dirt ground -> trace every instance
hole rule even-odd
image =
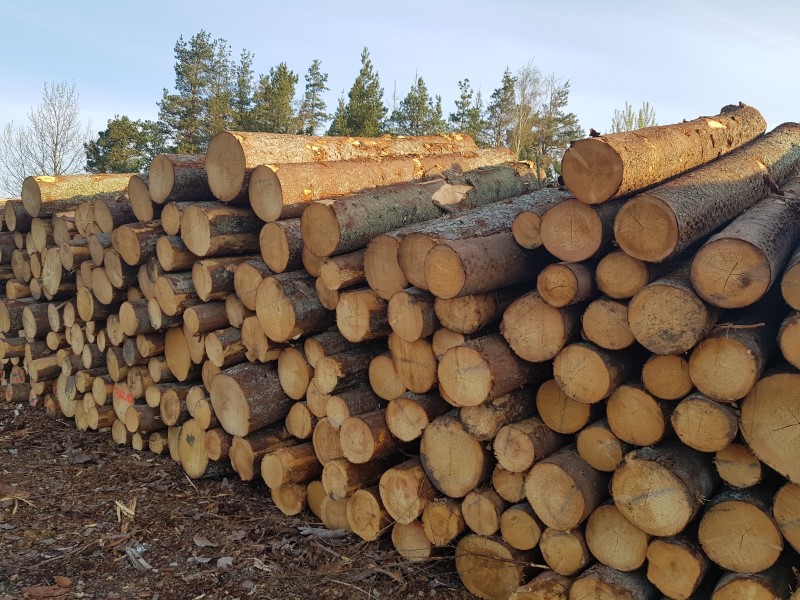
[[[78,432],[70,421],[47,417],[41,408],[21,407],[0,403],[0,598],[92,598],[191,599],[236,598],[283,599],[319,596],[329,599],[437,598],[442,600],[472,598],[461,585],[450,557],[420,565],[408,563],[394,551],[387,538],[369,544],[352,535],[333,538],[302,534],[300,527],[322,532],[321,525],[311,513],[287,518],[273,505],[263,483],[251,484],[235,479],[189,481],[178,464],[165,457],[112,446],[109,433]]]

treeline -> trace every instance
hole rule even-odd
[[[203,153],[212,137],[223,129],[312,135],[324,133],[331,135],[376,136],[384,134],[423,135],[457,130],[471,135],[481,147],[510,147],[520,159],[535,162],[546,176],[555,176],[568,141],[585,136],[574,114],[567,111],[569,82],[541,72],[531,61],[515,73],[506,68],[499,85],[486,99],[465,78],[458,82],[459,93],[452,110],[445,115],[441,96],[430,93],[422,76],[417,75],[406,96],[393,98],[387,107],[379,76],[366,47],[361,53],[361,68],[347,95],[342,95],[331,113],[327,104],[328,78],[319,59],[314,60],[303,77],[304,85],[299,89],[300,77],[283,62],[270,68],[266,74],[255,76],[253,53],[244,49],[236,61],[225,39],[214,39],[204,30],[186,40],[180,36],[175,47],[175,88],[164,90],[159,106],[158,122],[134,120],[122,115],[108,121],[108,127],[85,146],[88,172],[135,172],[144,170],[155,155],[161,152]]]

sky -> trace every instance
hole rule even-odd
[[[649,101],[660,125],[717,113],[722,106],[741,101],[760,109],[771,129],[784,121],[800,121],[800,79],[795,70],[800,62],[800,3],[787,0],[762,0],[756,3],[733,0],[624,1],[620,0],[429,0],[425,2],[387,2],[379,0],[312,1],[170,0],[38,1],[32,4],[0,0],[0,82],[0,124],[26,122],[26,113],[40,101],[44,81],[75,81],[84,117],[99,132],[114,115],[156,120],[163,89],[174,85],[174,46],[180,35],[187,39],[201,30],[228,41],[236,58],[243,48],[255,53],[254,72],[261,74],[283,61],[301,77],[297,92],[302,94],[303,76],[315,57],[329,77],[328,110],[333,113],[337,98],[348,91],[358,71],[362,47],[368,47],[389,104],[395,88],[398,98],[405,96],[417,74],[424,79],[430,92],[442,96],[445,115],[453,110],[459,80],[466,78],[487,98],[498,85],[507,66],[514,72],[531,60],[545,74],[554,74],[570,84],[569,107],[585,130],[609,131],[614,110]]]

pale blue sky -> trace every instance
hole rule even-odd
[[[330,86],[329,111],[334,110],[337,96],[349,89],[357,72],[361,47],[368,46],[389,103],[395,84],[399,98],[404,96],[418,71],[432,93],[442,94],[445,113],[452,111],[458,80],[466,77],[487,96],[498,85],[506,65],[515,70],[531,59],[545,74],[553,73],[571,82],[570,109],[577,114],[584,129],[608,130],[614,110],[628,101],[638,107],[643,100],[650,100],[660,124],[715,113],[725,104],[743,101],[761,110],[771,128],[787,120],[800,121],[800,79],[796,74],[800,58],[800,3],[790,0],[764,0],[756,3],[733,0],[678,0],[661,2],[609,0],[526,0],[429,0],[425,2],[321,1],[243,2],[239,0],[139,1],[40,0],[23,6],[16,0],[0,0],[0,82],[0,122],[23,121],[29,108],[39,102],[43,81],[75,80],[80,95],[84,118],[90,118],[96,132],[115,114],[155,120],[162,89],[174,83],[174,46],[179,34],[187,38],[202,29],[229,42],[236,57],[243,47],[255,53],[254,71],[259,75],[283,60],[302,78],[313,58],[320,58]]]

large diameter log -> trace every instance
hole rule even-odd
[[[767,569],[777,562],[783,549],[783,538],[780,530],[771,513],[772,489],[760,486],[743,490],[726,490],[709,500],[699,524],[698,539],[706,555],[714,562],[727,570],[742,573],[756,573]]]
[[[700,393],[696,392],[689,395],[678,403],[671,416],[671,422],[675,432],[683,443],[690,447],[703,452],[717,452],[729,446],[734,440],[738,432],[738,419],[736,411],[733,406],[714,401]]]
[[[223,428],[232,435],[243,437],[253,431],[277,422],[285,417],[294,402],[283,393],[277,375],[277,368],[273,365],[265,365],[244,363],[232,367],[216,375],[213,379],[210,392],[214,411]]]
[[[629,572],[637,569],[645,563],[650,536],[629,522],[616,507],[613,503],[607,503],[596,508],[588,518],[585,533],[586,542],[591,552],[599,562],[614,569],[625,572]]]
[[[525,250],[515,242],[511,233],[507,231],[479,238],[471,238],[439,244],[429,251],[425,260],[425,286],[438,298],[453,298],[461,295],[483,293],[532,279],[551,259],[544,253]]]
[[[604,349],[587,342],[576,342],[567,346],[558,353],[553,364],[554,378],[566,395],[578,401],[594,404],[610,396],[618,386],[634,377],[640,370],[646,355],[636,346],[624,350],[614,351]]]
[[[268,222],[299,216],[308,203],[316,200],[353,194],[382,186],[433,179],[449,168],[464,171],[513,160],[513,156],[504,149],[490,149],[467,153],[447,154],[430,157],[398,156],[381,159],[357,159],[353,161],[262,164],[256,167],[251,174],[248,190],[250,205],[260,218]]]
[[[630,572],[622,572],[601,564],[595,564],[575,579],[570,590],[570,600],[590,599],[597,600],[614,600],[618,599],[641,600],[657,600],[661,597],[659,592],[647,579],[643,569]]]
[[[623,462],[614,473],[611,483],[611,493],[616,505],[629,521],[647,533],[658,536],[667,536],[679,534],[699,512],[704,499],[711,497],[719,482],[709,456],[691,449],[676,441],[671,441],[658,446],[640,448],[626,455]]]
[[[693,257],[691,273],[693,287],[702,298],[713,305],[725,308],[739,308],[750,305],[762,298],[780,275],[800,233],[800,179],[794,178],[782,187],[783,195],[770,195],[748,209],[720,232],[712,236]]]
[[[220,204],[213,205],[190,205],[184,211],[181,217],[181,237],[189,250],[199,256],[214,256],[259,251],[258,235],[263,224],[257,216],[248,208],[227,206]]]
[[[794,426],[800,405],[800,372],[794,369],[786,369],[769,373],[760,380],[741,403],[740,430],[745,440],[757,458],[794,483],[800,483],[800,463],[796,460],[800,449],[800,428]]]
[[[462,134],[444,134],[435,136],[359,138],[345,137],[314,137],[314,143],[310,145],[308,136],[224,131],[218,134],[209,143],[205,164],[210,188],[215,197],[224,202],[243,200],[246,196],[251,172],[256,167],[263,164],[346,160],[397,156],[411,154],[438,154],[476,150],[476,145],[471,138]]]
[[[459,540],[455,553],[455,563],[459,576],[467,589],[480,598],[488,600],[506,600],[528,578],[528,569],[524,554],[513,548],[506,542],[499,538],[470,534]]]
[[[566,345],[579,338],[581,330],[581,318],[585,305],[578,305],[556,308],[544,301],[539,292],[534,290],[523,295],[512,302],[504,312],[500,328],[501,333],[517,356],[529,362],[540,362],[552,360]]]
[[[258,320],[267,336],[273,341],[282,342],[297,338],[303,335],[323,330],[332,324],[334,313],[325,309],[319,302],[314,287],[314,279],[301,270],[274,275],[263,279],[259,285],[256,301],[256,312]]]
[[[358,290],[346,291],[340,295],[336,308],[336,323],[339,330],[346,339],[354,343],[377,339],[388,336],[392,331],[388,321],[388,303],[371,289]]]
[[[649,127],[630,132],[621,132],[572,142],[562,158],[562,176],[566,185],[577,198],[588,204],[596,204],[651,186],[723,155],[763,134],[767,124],[757,109],[741,104],[723,107],[719,116],[704,117],[675,124]]]
[[[568,262],[580,262],[600,254],[609,246],[614,236],[614,220],[622,205],[622,200],[617,200],[598,206],[591,206],[572,198],[559,203],[544,214],[541,220],[540,231],[543,245],[547,251],[560,260]]]
[[[33,217],[48,217],[57,212],[76,207],[84,201],[97,197],[101,197],[118,192],[125,192],[132,173],[126,174],[92,174],[49,176],[27,176],[23,182],[21,195],[22,203],[27,213]]]
[[[651,262],[660,262],[678,253],[759,201],[770,192],[773,185],[781,185],[794,174],[800,155],[800,124],[786,123],[734,153],[672,180],[630,200],[619,210],[614,227],[615,238],[621,249],[634,257]]]
[[[690,264],[683,263],[670,273],[645,287],[632,298],[628,306],[628,318],[631,331],[639,343],[652,352],[659,354],[681,354],[687,352],[706,336],[717,320],[718,309],[707,304],[698,297],[691,286],[690,277]]]
[[[525,385],[537,385],[550,377],[549,365],[542,363],[536,364],[523,361],[514,354],[499,334],[495,334],[476,339],[449,350],[443,355],[438,367],[438,378],[443,398],[455,406],[472,406],[480,404],[492,398],[499,397]]]
[[[205,155],[168,154],[158,154],[149,165],[148,174],[149,192],[154,203],[162,204],[168,201],[199,201],[213,198],[205,169]]]
[[[566,447],[536,463],[529,472],[525,484],[526,496],[540,520],[549,527],[560,530],[571,530],[580,525],[607,496],[608,475],[589,466],[579,455],[574,445]]]
[[[426,474],[436,488],[451,498],[462,498],[473,489],[488,479],[494,466],[494,460],[487,447],[466,431],[457,416],[448,413],[433,420],[423,433],[420,446],[420,459]],[[460,456],[460,460],[454,461],[453,456]]]

